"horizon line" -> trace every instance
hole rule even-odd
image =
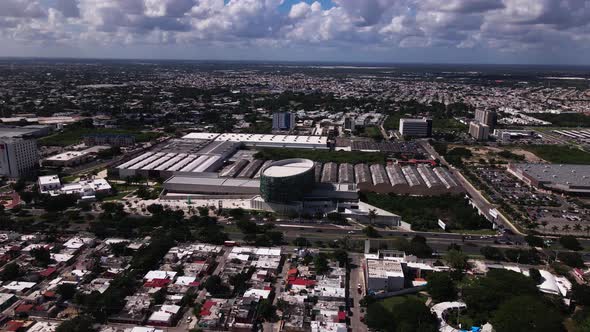
[[[356,64],[389,66],[398,65],[442,65],[485,66],[534,66],[581,67],[590,67],[590,64],[571,64],[549,63],[499,63],[484,62],[480,63],[472,62],[417,62],[401,61],[397,62],[377,61],[331,60],[293,60],[277,59],[273,60],[269,59],[264,60],[256,59],[199,59],[177,58],[146,58],[124,57],[74,57],[62,56],[56,57],[48,56],[0,56],[0,60],[72,60],[125,61],[161,61],[172,62],[176,61],[181,62],[206,62],[213,63],[217,62],[236,63],[273,63],[277,64],[286,63],[327,64]]]

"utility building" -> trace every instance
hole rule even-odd
[[[404,288],[405,280],[402,263],[394,260],[378,259],[367,259],[365,267],[366,269],[365,273],[367,281],[367,290],[376,292],[379,291],[396,291]]]

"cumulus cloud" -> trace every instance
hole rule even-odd
[[[75,48],[79,43],[98,43],[107,47],[119,43],[131,46],[142,44],[211,45],[233,47],[250,47],[279,48],[296,45],[300,48],[335,47],[342,49],[392,49],[442,47],[459,50],[475,48],[506,52],[513,52],[525,49],[585,48],[590,38],[590,0],[333,0],[325,6],[317,2],[299,0],[285,9],[283,0],[19,0],[1,0],[0,5],[0,35],[9,40],[23,42],[58,42]]]

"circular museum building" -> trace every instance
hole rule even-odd
[[[306,193],[310,192],[313,188],[314,182],[314,162],[307,159],[286,159],[271,163],[267,167],[262,170],[260,182],[260,190],[262,198],[267,202],[282,203],[286,203],[296,201],[301,201]]]

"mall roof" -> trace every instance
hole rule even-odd
[[[540,182],[562,184],[572,185],[578,187],[590,187],[590,165],[558,164],[538,164],[531,163],[527,164],[515,164],[514,166],[526,173]]]
[[[263,175],[270,177],[284,177],[297,175],[305,172],[314,168],[314,164],[313,161],[306,159],[287,159],[270,164],[270,166],[263,170]]]
[[[191,133],[184,136],[185,139],[212,139],[216,141],[230,141],[254,144],[258,143],[265,144],[263,143],[276,144],[308,144],[327,145],[327,137],[323,136],[301,135],[285,135],[263,134],[223,133],[225,134],[214,133]]]

